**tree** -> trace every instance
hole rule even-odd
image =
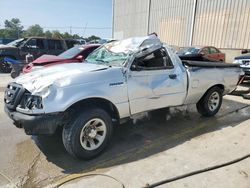
[[[43,29],[40,25],[36,24],[31,26],[25,31],[24,35],[25,37],[29,37],[33,36],[40,37],[44,36]]]
[[[67,32],[66,31],[63,35],[62,33],[63,38],[68,39],[72,38],[72,35]]]
[[[73,34],[72,38],[75,39],[80,39],[81,37],[77,34]]]
[[[0,38],[5,38],[5,29],[0,29]]]
[[[100,38],[100,37],[93,35],[91,35],[91,36],[87,38],[87,41],[99,40]]]
[[[52,38],[52,34],[48,29],[44,34],[44,36],[48,38]]]
[[[58,30],[54,30],[53,32],[52,30],[52,38],[61,39],[63,38],[61,34]]]
[[[17,18],[13,18],[9,21],[10,20],[5,20],[4,25],[5,23],[5,30],[4,32],[5,38],[19,38],[23,30],[23,26],[21,25],[21,21]]]
[[[17,18],[13,18],[10,20],[5,20],[5,27],[4,29],[0,29],[0,38],[20,38],[21,36],[23,37],[38,36],[42,37],[44,36],[48,38],[52,38],[63,39],[61,38],[70,39],[83,39],[83,37],[82,37],[77,34],[70,35],[72,34],[68,33],[69,32],[61,33],[57,30],[51,31],[47,30],[46,32],[43,32],[43,28],[39,25],[37,24],[30,26],[27,30],[23,30],[23,26],[21,25],[21,21]],[[86,37],[86,41],[98,40],[101,38],[100,37],[93,35],[87,38]]]

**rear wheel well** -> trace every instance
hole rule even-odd
[[[222,91],[223,93],[225,88],[224,89],[224,85],[220,84],[218,84],[213,86],[208,89],[209,90],[214,87],[219,87]]]
[[[118,123],[120,118],[119,113],[116,107],[113,103],[106,99],[100,98],[89,98],[77,102],[70,106],[66,111],[72,111],[75,113],[84,109],[94,108],[95,107],[100,108],[106,111],[110,116],[112,120]]]
[[[223,94],[225,87],[224,89],[224,85],[220,84],[215,84],[217,85],[214,85],[207,89],[207,90],[202,97],[211,89],[215,87],[217,87],[221,89]]]
[[[214,85],[207,89],[207,90],[204,94],[200,99],[199,101],[203,99],[202,98],[206,95],[209,90],[215,87],[217,87],[221,89],[223,94],[225,87],[224,89],[224,85],[220,84],[215,84],[217,85]]]
[[[220,108],[222,103],[223,91],[220,86],[216,86],[218,85],[211,87],[204,95],[199,101],[196,105],[198,112],[202,115],[206,117],[209,117],[214,115],[218,112]]]

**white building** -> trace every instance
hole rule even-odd
[[[123,38],[146,35],[149,33],[156,32],[163,41],[169,44],[180,46],[202,45],[203,46],[210,45],[218,47],[227,53],[228,60],[231,61],[233,57],[238,54],[240,49],[250,48],[250,0],[113,0],[113,37],[118,39]]]

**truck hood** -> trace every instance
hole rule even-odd
[[[249,53],[235,57],[235,60],[239,60],[250,59],[250,53]]]
[[[51,67],[45,68],[25,74],[15,79],[14,82],[20,84],[27,90],[33,94],[38,94],[46,88],[51,86],[64,87],[71,86],[75,84],[81,84],[98,81],[108,78],[108,76],[102,76],[96,75],[103,71],[106,71],[113,68],[105,65],[101,65],[86,63],[71,63],[69,64],[56,65]]]
[[[16,49],[18,47],[13,46],[0,44],[0,50],[3,49]]]
[[[54,55],[43,55],[33,61],[32,63],[34,64],[38,64],[49,63],[63,61],[68,59],[64,58]]]

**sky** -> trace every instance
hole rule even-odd
[[[12,18],[20,18],[22,25],[26,28],[31,25],[38,24],[44,28],[44,31],[49,30],[58,30],[62,32],[70,32],[70,26],[72,27],[71,30],[72,34],[76,33],[83,37],[87,37],[91,35],[96,35],[102,38],[112,38],[112,0],[0,0],[0,28],[4,28],[4,22],[7,18],[9,20]],[[73,28],[78,27],[80,28]]]

